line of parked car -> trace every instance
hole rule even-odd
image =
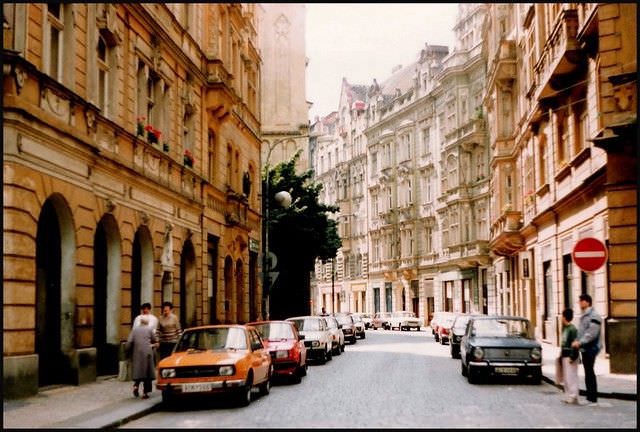
[[[411,311],[396,311],[394,312],[377,312],[373,317],[371,321],[371,328],[375,330],[382,329],[388,330],[397,329],[401,331],[406,330],[408,331],[412,329],[419,331],[422,326],[422,321]]]
[[[182,334],[171,355],[158,363],[156,387],[162,392],[163,403],[170,405],[175,399],[187,396],[226,393],[231,394],[238,405],[245,406],[250,403],[253,389],[257,389],[263,395],[269,394],[272,380],[275,376],[286,377],[298,384],[307,373],[309,360],[317,360],[321,365],[344,352],[346,343],[355,344],[358,338],[364,340],[366,324],[361,314],[345,313],[336,313],[331,315],[291,317],[285,320],[257,321],[241,325],[228,324],[203,326],[186,329]]]
[[[461,373],[471,383],[477,383],[496,376],[517,377],[528,380],[534,384],[540,384],[542,379],[542,346],[534,337],[530,321],[526,318],[521,317],[443,312],[435,312],[430,324],[434,339],[442,345],[449,344],[451,357],[460,359]]]

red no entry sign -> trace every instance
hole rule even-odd
[[[588,272],[592,272],[599,269],[607,261],[607,250],[605,245],[600,240],[590,237],[579,240],[574,246],[572,254],[573,262],[583,271]]]

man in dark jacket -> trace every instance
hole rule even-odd
[[[597,406],[597,384],[594,369],[595,359],[601,348],[600,340],[601,326],[601,319],[597,312],[593,309],[591,296],[587,294],[582,294],[579,298],[579,304],[583,313],[580,319],[578,330],[578,339],[572,343],[572,347],[580,349],[585,375],[586,396],[589,406]]]

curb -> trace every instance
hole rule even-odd
[[[633,401],[637,401],[637,394],[623,393],[614,392],[610,393],[606,393],[598,392],[598,398],[613,399],[626,400]],[[561,390],[565,390],[563,386],[558,384],[552,379],[548,377],[543,374],[542,379],[546,382],[552,385]],[[582,389],[579,389],[579,395],[586,396],[586,390]]]
[[[114,421],[101,427],[101,429],[116,429],[125,424],[150,414],[158,410],[162,403],[163,402],[159,402],[154,405],[132,414],[120,419]]]

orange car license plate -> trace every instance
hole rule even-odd
[[[213,387],[211,383],[186,383],[182,385],[182,391],[186,393],[187,392],[205,392],[210,391],[214,388]]]

